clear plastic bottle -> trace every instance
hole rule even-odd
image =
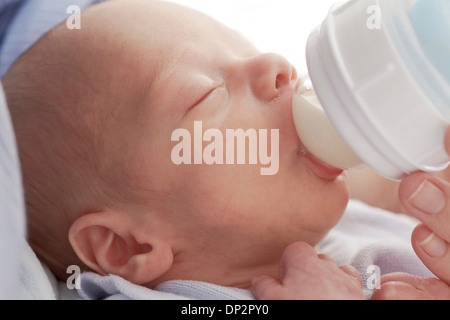
[[[299,136],[308,150],[324,162],[342,169],[358,168],[364,163],[383,176],[395,180],[402,179],[405,175],[418,170],[439,171],[447,167],[450,159],[444,147],[445,133],[450,124],[450,62],[450,19],[450,0],[351,0],[332,8],[323,23],[311,33],[306,49],[308,70],[314,90],[300,90],[293,98],[293,114]]]

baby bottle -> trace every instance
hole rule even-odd
[[[306,57],[311,86],[302,85],[293,98],[293,115],[299,137],[307,150],[329,165],[341,169],[352,169],[367,165],[381,175],[393,180],[399,180],[409,173],[420,170],[429,172],[443,170],[448,166],[450,159],[444,147],[445,132],[450,123],[450,0],[350,0],[333,7],[322,24],[312,32],[307,42]]]

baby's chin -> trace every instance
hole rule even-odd
[[[330,230],[336,226],[342,218],[348,205],[349,201],[349,192],[348,187],[346,181],[346,176],[343,176],[338,179],[342,181],[336,181],[334,182],[340,184],[340,187],[335,189],[334,192],[329,193],[323,195],[314,207],[318,208],[317,209],[316,214],[312,214],[311,219],[314,219],[314,223],[319,234],[326,234]]]

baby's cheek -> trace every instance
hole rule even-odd
[[[324,191],[315,195],[310,196],[302,211],[304,215],[305,226],[308,226],[312,230],[320,233],[331,229],[339,222],[343,215],[347,206],[349,198],[347,189],[343,187],[332,189],[332,192],[326,192]]]

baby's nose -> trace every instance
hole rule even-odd
[[[276,98],[279,97],[283,90],[290,85],[293,81],[297,79],[297,73],[294,67],[283,57],[277,54],[268,53],[270,54],[262,54],[251,58],[248,62],[249,81],[253,92],[259,98],[266,101],[271,101]]]

